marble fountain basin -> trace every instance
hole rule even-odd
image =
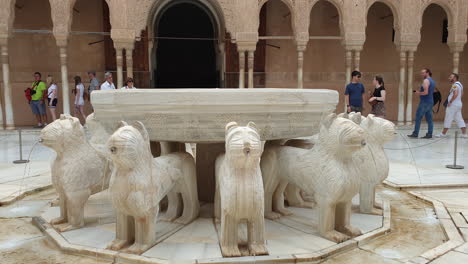
[[[215,143],[224,141],[226,124],[234,120],[243,126],[251,121],[255,122],[260,133],[262,140],[273,140],[309,136],[318,132],[320,119],[324,116],[335,111],[339,98],[338,92],[332,90],[316,89],[279,89],[265,88],[263,89],[150,89],[99,91],[95,91],[90,95],[96,118],[111,134],[115,128],[118,121],[141,121],[146,127],[152,141],[159,141],[201,143]]]

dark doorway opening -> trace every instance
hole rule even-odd
[[[216,47],[216,35],[214,22],[208,11],[196,4],[186,3],[180,3],[168,7],[157,21],[155,36],[157,36],[156,65],[155,73],[156,81],[156,87],[161,88],[214,88],[219,87],[220,74],[217,68]]]

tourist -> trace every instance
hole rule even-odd
[[[34,76],[35,81],[32,84],[31,88],[34,92],[32,93],[31,98],[30,104],[32,111],[36,118],[38,124],[33,128],[42,128],[47,125],[47,118],[44,99],[44,93],[47,89],[46,84],[41,81],[41,73],[35,71]]]
[[[346,86],[345,97],[345,102],[347,106],[347,111],[348,113],[353,112],[362,112],[363,110],[363,105],[365,89],[362,83],[360,83],[361,75],[362,74],[358,71],[353,71],[351,75],[352,79],[351,83]]]
[[[134,82],[133,78],[128,78],[126,82],[126,86],[125,86],[120,89],[136,89],[136,87],[134,87]]]
[[[106,81],[102,84],[101,85],[100,89],[103,90],[112,90],[116,89],[113,83],[113,78],[112,73],[108,72],[106,72],[105,75],[105,79]]]
[[[428,133],[422,138],[428,139],[432,139],[433,129],[432,110],[434,102],[433,98],[433,94],[435,89],[436,84],[432,77],[432,72],[426,68],[421,71],[421,76],[423,79],[423,83],[418,92],[417,90],[412,91],[417,95],[420,95],[420,102],[416,111],[415,126],[413,133],[407,137],[414,138],[418,138],[421,122],[423,117],[425,117],[428,124]]]
[[[47,78],[48,94],[48,107],[50,111],[52,118],[53,122],[54,121],[57,119],[56,116],[56,108],[58,100],[58,96],[57,85],[52,76],[50,75],[49,74]]]
[[[84,86],[81,81],[81,77],[80,76],[76,76],[74,77],[75,85],[75,90],[74,88],[72,92],[75,94],[75,102],[74,100],[75,108],[75,116],[79,118],[78,114],[82,114],[83,120],[86,120],[86,116],[84,112]]]
[[[88,72],[88,76],[90,80],[90,84],[88,89],[88,93],[89,95],[95,90],[100,90],[99,81],[96,77],[96,72],[93,70]]]
[[[463,86],[459,80],[459,75],[453,72],[449,77],[449,81],[452,85],[451,86],[450,92],[447,100],[446,111],[444,122],[444,128],[442,132],[435,137],[446,137],[448,131],[451,126],[453,121],[455,120],[459,128],[461,129],[463,138],[468,138],[466,131],[466,125],[462,116],[462,106]]]
[[[372,114],[381,118],[385,118],[386,112],[385,113],[385,108],[386,90],[385,90],[383,77],[379,76],[375,76],[373,82],[374,87],[375,85],[375,89],[369,101],[372,105],[371,115]]]

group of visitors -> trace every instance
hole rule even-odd
[[[364,108],[365,96],[365,90],[364,85],[360,82],[361,78],[361,73],[358,71],[353,71],[351,75],[352,79],[351,83],[346,86],[345,95],[345,103],[347,107],[347,112],[363,112]],[[385,110],[385,104],[386,94],[383,77],[376,75],[373,80],[373,84],[375,88],[373,93],[369,93],[369,97],[366,101],[372,106],[371,113],[378,117],[385,118],[386,115]]]
[[[364,108],[363,102],[367,101],[372,107],[370,113],[378,117],[385,118],[386,114],[385,109],[386,92],[382,76],[375,76],[373,80],[374,90],[366,99],[364,85],[360,82],[362,74],[358,71],[353,71],[351,75],[352,81],[346,86],[345,95],[345,101],[348,113],[353,112],[363,112]],[[434,93],[436,89],[436,84],[432,77],[432,72],[426,68],[421,70],[421,75],[423,82],[419,89],[413,91],[415,95],[419,95],[420,101],[416,113],[414,132],[407,137],[414,138],[418,138],[422,119],[425,117],[428,124],[428,133],[422,138],[427,139],[431,139],[433,135],[433,119]],[[462,116],[462,104],[463,86],[459,80],[459,76],[456,72],[449,75],[449,82],[451,83],[451,87],[448,98],[444,104],[446,111],[444,122],[444,128],[442,132],[435,137],[446,137],[451,124],[455,120],[458,126],[462,131],[462,138],[468,138],[466,131],[466,125]]]
[[[43,82],[41,73],[35,71],[34,76],[34,81],[31,86],[32,87],[25,90],[25,94],[29,102],[32,111],[37,121],[37,125],[33,128],[42,128],[46,126],[48,121],[47,119],[46,106],[48,107],[53,121],[57,119],[56,112],[56,108],[59,101],[58,98],[58,88],[57,84],[54,80],[52,75],[47,76],[46,82]],[[101,85],[96,76],[96,71],[89,71],[88,75],[90,82],[87,91],[80,76],[74,76],[74,87],[71,92],[74,96],[74,113],[76,117],[81,116],[85,121],[86,115],[84,110],[85,102],[89,100],[91,93],[96,90],[111,90],[116,89],[113,80],[112,73],[108,72],[105,73],[105,80]],[[128,78],[125,84],[126,85],[120,89],[135,89],[133,78]]]

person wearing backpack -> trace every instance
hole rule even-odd
[[[446,108],[446,112],[444,122],[444,128],[442,132],[435,137],[447,137],[447,133],[453,122],[455,120],[458,126],[462,132],[462,138],[468,138],[466,129],[466,125],[461,113],[462,109],[462,104],[463,86],[459,80],[459,75],[455,73],[452,73],[449,78],[449,82],[451,83],[451,87],[449,95],[447,101],[443,104]]]
[[[421,122],[423,117],[425,117],[428,124],[428,131],[426,135],[421,138],[428,139],[432,139],[433,129],[432,109],[434,104],[434,100],[433,95],[436,85],[435,81],[432,78],[432,72],[426,68],[421,70],[421,76],[423,79],[423,83],[419,90],[420,91],[413,90],[415,94],[420,96],[420,102],[416,111],[415,126],[413,133],[407,137],[414,138],[418,138]]]
[[[35,81],[32,83],[31,90],[34,92],[31,92],[31,101],[29,102],[32,111],[35,116],[38,123],[34,128],[44,128],[47,124],[47,118],[44,97],[46,94],[47,88],[45,83],[41,79],[41,73],[35,71],[34,76]]]

